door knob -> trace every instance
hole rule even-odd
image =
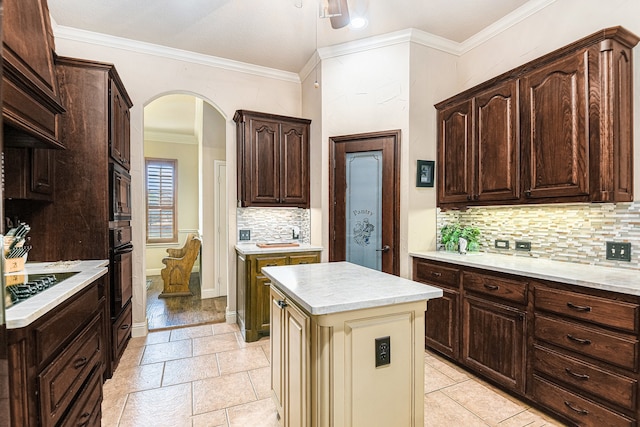
[[[382,252],[386,252],[385,253],[389,251],[390,250],[390,246],[388,245],[384,245],[381,249],[377,249],[376,251]]]

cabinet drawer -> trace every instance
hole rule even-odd
[[[543,310],[605,326],[637,333],[639,320],[638,314],[640,305],[601,298],[584,294],[541,287],[536,287],[534,301],[536,310]]]
[[[93,370],[101,365],[103,359],[102,352],[102,316],[98,315],[93,320],[70,346],[65,349],[38,377],[38,385],[41,402],[41,419],[44,427],[55,425],[75,398],[78,392]]]
[[[289,258],[289,264],[292,265],[307,264],[318,263],[319,261],[319,256],[316,254],[304,254],[299,255],[291,255]]]
[[[81,294],[71,301],[67,303],[52,317],[36,327],[34,332],[36,347],[36,361],[38,365],[50,358],[55,352],[89,320],[94,312],[98,309],[99,299],[99,291],[97,285],[93,284]]]
[[[62,427],[95,426],[100,426],[101,422],[102,385],[102,369],[96,368],[85,386],[80,393],[78,398],[61,424]]]
[[[414,280],[430,284],[431,283],[443,285],[450,287],[458,287],[459,271],[458,269],[443,266],[423,261],[418,259],[414,259],[414,270],[413,272]]]
[[[287,265],[287,256],[279,256],[281,257],[258,258],[256,260],[256,273],[261,275],[261,270],[263,267],[276,266],[282,266]]]
[[[112,327],[112,351],[114,360],[119,360],[120,357],[125,348],[128,341],[131,335],[132,309],[131,301],[129,302],[122,311],[120,315],[114,320]]]
[[[581,390],[631,410],[636,407],[637,385],[636,380],[607,371],[596,366],[542,347],[535,346],[533,366],[536,371],[543,373],[550,377],[574,386]]]
[[[638,351],[638,340],[628,337],[624,337],[603,332],[570,322],[552,319],[538,315],[535,318],[535,337],[542,340],[606,362],[635,371],[637,367]]]
[[[463,272],[463,288],[467,291],[472,291],[502,299],[522,304],[526,304],[527,296],[527,283],[495,276],[476,273]]]
[[[533,396],[536,401],[573,421],[578,425],[587,427],[618,426],[626,426],[631,427],[636,425],[635,421],[579,396],[553,384],[539,377],[534,375],[533,386]]]

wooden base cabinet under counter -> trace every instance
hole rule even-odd
[[[50,311],[26,326],[7,330],[11,420],[14,427],[40,426],[45,427],[74,425],[100,426],[103,378],[106,356],[106,342],[105,295],[108,277],[104,275]]]
[[[636,299],[619,296],[608,298],[589,292],[583,292],[560,285],[549,283],[534,283],[534,337],[531,391],[534,399],[541,402],[577,424],[591,426],[635,426],[638,418],[638,359],[640,355],[639,327],[640,305]]]
[[[449,310],[435,310],[438,300],[428,301],[425,345],[508,391],[536,404],[569,425],[590,426],[637,426],[640,419],[640,290],[634,286],[637,281],[637,271],[493,254],[460,255],[442,252],[413,253],[413,280],[443,288],[445,293],[454,294],[458,303]],[[450,343],[460,343],[452,351]]]
[[[262,267],[320,263],[320,251],[280,252],[257,251],[258,253],[248,254],[241,250],[237,250],[236,267],[237,305],[237,322],[242,335],[246,342],[253,342],[264,336],[268,336],[270,332],[270,312],[269,279],[262,274]]]

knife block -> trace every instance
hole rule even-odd
[[[22,257],[18,258],[6,258],[4,261],[4,273],[18,272],[24,270],[28,254],[26,254]],[[13,242],[15,238],[12,236],[4,236],[4,251],[5,257],[8,252],[9,248]],[[24,245],[24,241],[20,241],[15,247],[21,247]]]

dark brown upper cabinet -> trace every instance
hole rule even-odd
[[[6,158],[11,160],[6,162],[5,167],[5,179],[4,198],[9,199],[26,200],[53,201],[54,197],[54,176],[55,152],[51,150],[15,147],[6,147],[5,152]]]
[[[238,207],[292,207],[309,208],[310,203],[309,158],[309,138],[310,120],[242,110],[237,110],[234,116],[237,131],[238,167]]]
[[[48,8],[46,0],[4,0],[3,33],[2,53],[4,70],[2,78],[3,90],[3,104],[2,108],[5,131],[4,145],[12,146],[50,148],[64,148],[58,134],[56,116],[64,112],[60,99],[54,64],[54,46]]]
[[[513,200],[517,199],[519,194],[519,138],[517,132],[517,117],[518,109],[516,82],[508,81],[452,106],[444,109],[439,112],[439,181],[438,189],[440,203],[466,204],[470,202],[479,202]]]
[[[127,171],[130,170],[130,110],[132,103],[127,94],[119,78],[115,75],[116,77],[111,79],[109,88],[110,102],[110,136],[109,140],[110,154],[112,159],[124,167]]]
[[[633,200],[632,49],[640,39],[620,26],[600,31],[437,104],[438,116],[438,205],[443,209],[487,205],[568,202],[625,202]]]

